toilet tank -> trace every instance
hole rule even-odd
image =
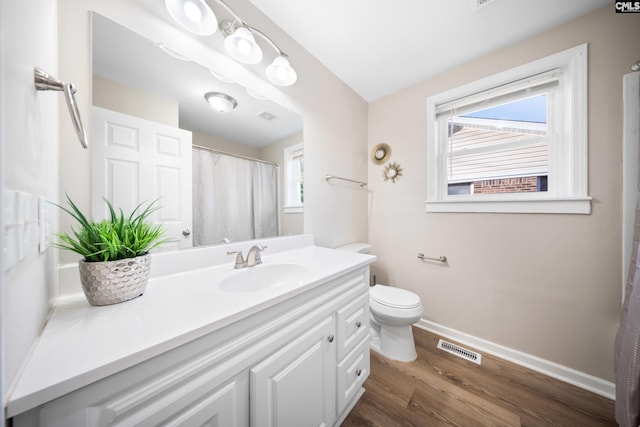
[[[352,243],[348,244],[336,247],[335,249],[348,251],[350,252],[366,254],[370,254],[371,252],[371,245],[370,245],[366,243]]]

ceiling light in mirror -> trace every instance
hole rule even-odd
[[[206,36],[214,34],[217,29],[217,19],[211,8],[206,4],[204,0],[165,0],[165,5],[167,10],[173,19],[184,28],[193,33],[199,35]]]
[[[274,60],[266,69],[266,74],[269,80],[273,83],[280,86],[289,86],[296,82],[297,78],[297,74],[290,65],[288,60],[283,56],[277,56]]]
[[[209,92],[205,94],[205,98],[209,103],[215,111],[223,113],[231,111],[237,107],[237,101],[232,97],[226,94],[218,92]]]

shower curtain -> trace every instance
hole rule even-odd
[[[239,241],[278,236],[277,198],[277,169],[275,165],[249,160],[202,149],[193,148],[193,245],[208,245],[221,243],[226,239],[233,241]]]
[[[615,408],[617,421],[621,427],[637,427],[640,423],[640,257],[640,181],[639,179],[631,257],[628,274],[625,286],[625,296],[620,319],[620,323],[615,342],[615,367],[616,397]],[[640,144],[639,124],[640,120],[640,73],[636,72],[625,76],[623,86],[625,110],[625,125],[624,133],[625,143]]]

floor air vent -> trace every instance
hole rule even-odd
[[[464,359],[475,363],[479,365],[481,364],[481,354],[464,348],[452,343],[440,339],[437,346],[440,349],[455,355]]]

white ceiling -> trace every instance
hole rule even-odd
[[[316,1],[250,0],[253,4],[362,97],[370,102],[503,47],[563,23],[613,2],[609,0],[491,0],[477,8],[477,0],[330,0]],[[295,68],[295,58],[291,57],[291,63]]]

